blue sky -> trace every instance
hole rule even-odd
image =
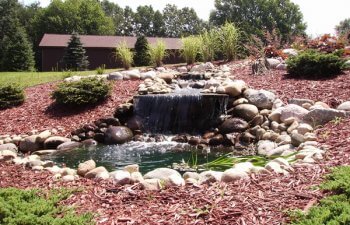
[[[325,0],[290,0],[299,5],[304,15],[304,20],[308,26],[307,33],[310,35],[315,36],[326,33],[334,33],[334,28],[340,21],[350,17],[350,0],[331,0],[333,1]],[[181,8],[186,6],[194,8],[199,16],[203,19],[208,20],[210,11],[214,9],[214,0],[162,0],[125,0],[121,1],[115,0],[109,0],[117,3],[124,8],[127,5],[135,9],[140,5],[152,5],[156,9],[162,10],[167,3],[174,4]],[[39,0],[42,6],[46,6],[49,4],[50,0]],[[19,0],[26,4],[39,1],[37,0]]]

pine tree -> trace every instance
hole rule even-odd
[[[83,46],[77,33],[73,33],[67,46],[65,54],[63,57],[63,62],[66,68],[67,69],[79,71],[77,70],[85,70],[87,69],[89,64],[88,59],[88,58],[85,54],[86,52]]]
[[[150,65],[150,57],[148,53],[148,42],[145,36],[141,36],[139,37],[138,37],[136,42],[135,45],[135,49],[134,62],[136,66],[146,66]]]

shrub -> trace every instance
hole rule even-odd
[[[13,188],[8,188],[4,189],[0,189],[0,224],[23,225],[40,225],[53,224],[57,225],[72,224],[80,225],[93,224],[91,214],[76,215],[73,209],[63,206],[58,205],[59,202],[68,198],[72,192],[65,190],[53,190],[44,195],[38,190],[21,190]]]
[[[198,55],[200,51],[201,44],[201,40],[199,36],[190,36],[181,39],[182,43],[182,47],[181,52],[182,55],[185,59],[187,63],[188,64],[192,64],[195,62]]]
[[[148,48],[148,53],[150,57],[151,63],[157,66],[158,67],[162,66],[163,62],[162,62],[167,55],[165,42],[160,40],[158,40],[155,45],[149,45]]]
[[[105,70],[105,64],[103,64],[96,69],[96,73],[100,75],[104,74]]]
[[[94,78],[87,78],[79,81],[73,82],[67,82],[61,83],[58,87],[52,94],[52,98],[59,104],[75,106],[85,105],[90,104],[94,104],[106,98],[109,94],[111,88],[109,84],[105,81]]]
[[[334,54],[327,54],[316,52],[317,51],[308,50],[297,55],[299,56],[291,57],[286,61],[287,65],[287,69],[289,74],[294,77],[310,77],[319,78],[332,76],[341,73],[342,69],[344,65],[344,60],[338,56]]]
[[[88,59],[88,58],[85,54],[86,52],[83,46],[77,33],[73,33],[68,43],[68,45],[65,51],[65,55],[63,57],[63,61],[66,67],[66,69],[78,71],[81,70],[85,70],[87,69],[89,64]]]
[[[220,38],[220,49],[222,52],[226,60],[230,61],[236,59],[239,52],[239,48],[240,38],[241,35],[239,29],[231,23],[225,23],[219,30],[218,38],[219,36]]]
[[[149,66],[150,62],[150,57],[148,53],[148,42],[145,36],[140,36],[139,38],[138,36],[136,43],[135,42],[135,47],[134,62],[136,66]]]
[[[133,58],[134,54],[128,47],[125,41],[118,45],[116,49],[116,53],[117,59],[121,60],[121,61],[123,65],[124,69],[128,70],[131,66],[133,63]]]
[[[0,109],[3,109],[18,105],[24,102],[25,98],[24,92],[22,88],[15,84],[6,84],[8,85],[4,85],[0,86]]]
[[[220,46],[219,45],[219,38],[218,34],[217,29],[212,29],[208,32],[209,31],[206,31],[200,35],[201,42],[200,51],[204,61],[207,62],[214,60],[216,54],[219,50]]]

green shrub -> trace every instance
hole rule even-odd
[[[234,24],[230,23],[225,23],[218,31],[219,42],[220,44],[220,49],[224,56],[226,60],[230,61],[236,59],[238,55],[240,47],[239,46],[241,36],[241,32],[240,31]]]
[[[18,105],[24,102],[25,98],[24,92],[22,88],[18,85],[14,84],[8,84],[4,85],[1,85],[0,88],[0,109],[3,109]]]
[[[185,60],[186,60],[187,64],[191,64],[195,63],[197,57],[200,52],[201,42],[201,40],[199,36],[191,36],[180,39],[182,42],[182,46],[181,53]]]
[[[118,59],[122,62],[123,66],[126,70],[130,68],[133,63],[133,58],[134,54],[128,47],[125,41],[118,45],[116,49],[116,53],[117,59]]]
[[[96,73],[100,75],[104,74],[105,70],[105,64],[102,64],[101,66],[96,69]]]
[[[148,53],[150,57],[151,61],[151,63],[157,66],[158,67],[162,66],[164,58],[167,56],[166,47],[165,42],[160,40],[158,40],[155,45],[149,45],[148,48]]]
[[[46,225],[50,224],[57,225],[73,224],[78,225],[85,225],[93,224],[91,214],[87,214],[77,215],[72,208],[59,205],[59,202],[68,198],[72,193],[71,191],[63,190],[53,190],[45,194],[39,194],[42,192],[38,190],[21,190],[13,188],[8,188],[4,189],[0,189],[0,224],[7,225]]]
[[[341,73],[344,65],[344,60],[338,56],[334,54],[328,54],[322,53],[312,50],[307,51],[303,52],[298,55],[294,57],[291,57],[286,61],[287,65],[287,70],[291,77],[305,78],[309,77],[320,78],[325,78],[336,75]]]
[[[148,42],[145,36],[141,36],[137,38],[134,49],[135,49],[134,60],[135,66],[149,66],[150,64],[150,57],[148,53]]]
[[[106,81],[93,78],[87,78],[79,81],[73,82],[65,82],[60,84],[56,90],[52,93],[52,97],[57,103],[65,105],[79,106],[81,105],[94,104],[106,98],[109,94],[111,87]]]
[[[209,31],[206,31],[200,35],[201,42],[200,51],[204,61],[207,62],[214,60],[216,54],[219,50],[220,49],[218,31],[217,29],[212,29],[208,32]]]

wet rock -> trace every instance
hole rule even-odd
[[[71,142],[71,139],[63,137],[57,136],[52,136],[54,137],[49,137],[49,138],[45,140],[44,144],[44,148],[47,149],[55,149],[60,145],[67,142]]]
[[[107,129],[105,133],[105,143],[108,144],[122,144],[132,140],[133,136],[133,134],[131,130],[127,127],[121,126],[112,126],[108,128]]]
[[[96,168],[96,164],[93,160],[89,160],[85,162],[79,164],[77,172],[78,174],[79,175],[84,177],[86,173],[87,173],[92,170]]]
[[[133,104],[131,103],[126,103],[118,106],[114,114],[114,117],[118,118],[121,122],[125,121],[126,119],[131,117],[133,114]]]
[[[226,120],[220,125],[219,129],[220,133],[224,134],[236,132],[242,132],[248,129],[249,125],[247,122],[239,118],[231,118]]]
[[[142,130],[142,122],[140,118],[136,116],[132,116],[131,118],[127,120],[126,125],[129,128],[133,131],[140,130]]]
[[[249,102],[250,103],[254,105],[260,109],[272,109],[273,103],[275,101],[276,97],[274,93],[268,91],[262,90],[247,89],[244,93],[243,92],[244,96]]]
[[[172,141],[182,143],[187,143],[188,141],[188,139],[186,135],[178,135],[174,137],[173,136]]]
[[[251,121],[254,117],[258,115],[259,111],[257,107],[255,105],[249,104],[242,104],[235,106],[233,110],[233,115],[238,117],[242,118],[247,121]]]
[[[70,141],[72,142],[67,142],[60,144],[57,148],[57,150],[62,151],[66,151],[76,149],[82,146],[82,143],[78,142]]]
[[[94,139],[99,143],[103,143],[105,139],[105,134],[103,133],[95,133]]]

